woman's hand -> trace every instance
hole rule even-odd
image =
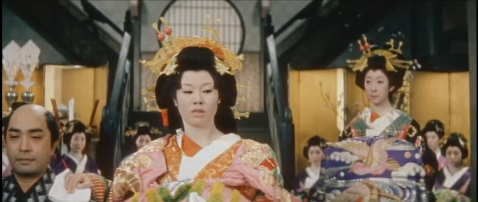
[[[93,185],[92,181],[88,175],[89,174],[83,173],[79,173],[81,174],[68,174],[65,179],[65,189],[66,189],[68,193],[74,193],[76,189],[91,189]]]

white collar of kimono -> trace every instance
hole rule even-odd
[[[182,156],[178,180],[193,179],[204,167],[218,156],[224,152],[241,139],[239,135],[230,133],[224,135],[217,139],[213,141],[208,145],[203,148],[197,153],[192,157],[187,157],[181,149],[183,155]],[[177,143],[180,149],[182,148],[182,139],[185,133],[179,132],[177,134]]]
[[[87,159],[87,155],[83,154],[83,156],[79,162],[78,161],[78,160],[68,153],[65,154],[67,155],[76,163],[77,167],[75,173],[75,174],[82,173],[84,172],[86,165]]]
[[[361,119],[366,121],[365,122],[369,128],[366,132],[366,136],[377,136],[381,134],[390,124],[402,114],[402,112],[396,109],[389,112],[381,116],[372,122],[371,121],[372,110],[370,108],[366,107],[361,115]]]
[[[460,170],[455,173],[456,174],[451,174],[449,170],[448,171],[448,167],[444,167],[443,169],[445,177],[445,182],[444,180],[443,186],[447,188],[451,188],[463,175],[468,169],[468,167],[464,167]]]
[[[306,170],[307,175],[308,175],[305,180],[303,185],[305,189],[309,189],[319,180],[320,176],[320,172],[318,173],[314,172],[310,167],[307,167]]]

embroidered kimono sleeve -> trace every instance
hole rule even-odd
[[[261,144],[251,140],[246,140],[241,148],[238,149],[238,154],[239,158],[236,158],[231,167],[231,169],[237,169],[245,177],[247,182],[253,187],[259,191],[259,195],[264,195],[255,197],[262,197],[264,201],[277,201],[278,199],[281,201],[300,201],[283,188],[283,179],[280,172],[280,168],[277,162],[275,154],[269,146],[265,144]]]
[[[413,144],[417,147],[423,148],[425,146],[425,142],[423,137],[421,136],[420,131],[420,126],[416,120],[412,119],[411,123],[403,128],[402,133],[404,133],[404,139]]]
[[[158,177],[162,176],[167,170],[166,160],[163,152],[162,151],[169,137],[168,135],[167,137],[155,140],[149,144],[142,148],[129,159],[125,161],[123,165],[116,169],[116,170],[112,184],[109,198],[113,201],[127,201],[134,193],[145,194],[148,189],[159,186],[156,181]]]
[[[340,141],[351,138],[356,137],[357,137],[361,136],[360,132],[354,127],[354,124],[361,120],[359,116],[356,116],[347,126],[340,134],[339,137],[339,141]]]

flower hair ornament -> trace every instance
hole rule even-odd
[[[163,25],[163,32],[161,32],[157,23],[152,25],[157,32],[157,39],[162,42],[162,46],[155,55],[152,60],[147,61],[141,60],[140,62],[143,64],[159,77],[159,76],[177,74],[177,56],[181,50],[187,47],[202,47],[207,48],[213,51],[215,56],[215,69],[220,75],[227,74],[234,75],[235,73],[243,68],[242,62],[243,58],[243,54],[237,55],[231,50],[218,41],[220,35],[219,28],[219,24],[221,20],[217,18],[214,28],[210,25],[210,16],[208,13],[207,18],[207,24],[203,29],[206,33],[205,37],[193,36],[177,37],[173,37],[173,29],[168,24],[167,19],[163,17],[159,18]],[[167,109],[159,109],[155,102],[155,83],[150,87],[142,90],[143,98],[144,101],[147,105],[147,111],[161,111],[164,126],[169,126],[168,115]],[[237,119],[249,116],[249,112],[240,112],[233,106],[234,116]],[[211,33],[214,37],[214,39],[207,37]],[[242,97],[241,101],[245,101]]]

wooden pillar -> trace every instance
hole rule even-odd
[[[477,117],[477,86],[476,88],[477,82],[476,83],[477,76],[477,62],[476,64],[477,44],[476,36],[477,34],[477,7],[476,9],[477,4],[475,0],[467,0],[468,30],[468,47],[469,64],[470,78],[470,101],[471,123],[476,123]],[[477,154],[477,128],[476,124],[470,124],[471,126],[470,132],[471,146],[470,151],[471,149],[471,165],[472,173],[471,190],[477,190],[477,162],[476,158]],[[476,191],[472,191],[471,201],[478,201]]]

